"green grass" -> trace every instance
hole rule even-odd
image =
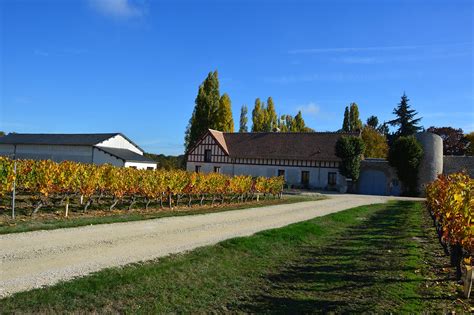
[[[306,313],[323,312],[351,313],[355,312],[398,313],[443,312],[450,310],[468,310],[465,302],[458,302],[457,288],[451,278],[452,272],[439,276],[439,270],[446,262],[422,204],[418,202],[393,202],[388,204],[360,207],[281,228],[262,232],[250,237],[232,239],[215,245],[145,263],[104,270],[83,278],[49,287],[16,294],[0,301],[3,312],[42,312],[53,313],[76,312],[129,312],[133,313],[194,312]]]
[[[0,234],[18,233],[39,230],[49,230],[100,224],[134,221],[160,218],[165,217],[203,214],[217,212],[236,210],[282,204],[287,204],[325,199],[323,196],[318,197],[306,196],[285,196],[281,199],[271,199],[256,201],[245,203],[236,203],[223,205],[207,206],[192,208],[185,207],[176,209],[159,209],[155,211],[150,210],[145,212],[135,210],[127,211],[122,211],[118,214],[109,214],[98,216],[94,216],[94,211],[90,211],[82,217],[80,216],[73,216],[69,218],[65,218],[62,216],[49,216],[45,218],[40,217],[20,216],[19,219],[13,220],[5,218],[3,222],[0,219]]]

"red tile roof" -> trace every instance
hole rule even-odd
[[[331,161],[341,160],[335,154],[335,146],[338,139],[342,136],[358,136],[358,133],[322,132],[292,133],[271,132],[269,133],[224,133],[213,130],[208,130],[211,134],[231,158],[254,158],[277,159],[302,160]]]

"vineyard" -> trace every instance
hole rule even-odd
[[[107,164],[98,166],[67,161],[59,163],[48,160],[35,161],[31,160],[13,160],[0,157],[0,202],[5,207],[9,206],[5,198],[11,198],[13,190],[24,199],[23,210],[33,215],[46,206],[55,207],[63,207],[65,216],[68,216],[70,205],[75,201],[84,212],[100,204],[108,203],[107,207],[110,211],[119,204],[126,204],[129,210],[139,202],[146,210],[152,205],[161,207],[190,206],[197,205],[231,202],[243,202],[269,196],[280,197],[284,182],[283,178],[279,177],[267,178],[263,177],[253,178],[249,176],[239,176],[231,177],[216,173],[207,174],[199,173],[194,173],[178,170],[171,171],[157,170],[139,170],[131,168],[119,168]]]
[[[464,173],[454,173],[446,176],[442,175],[427,187],[427,204],[436,226],[441,242],[445,248],[447,254],[451,256],[451,264],[456,267],[457,278],[460,279],[462,274],[462,270],[468,268],[470,271],[474,261],[473,257],[474,253],[474,180]]]

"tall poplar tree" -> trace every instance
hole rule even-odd
[[[253,110],[252,113],[252,131],[255,132],[260,132],[265,131],[265,112],[264,105],[258,97],[255,101],[255,105]]]
[[[362,128],[362,122],[359,117],[359,112],[358,107],[356,103],[352,103],[348,106],[346,106],[344,114],[344,118],[343,122],[342,131],[347,132],[353,132],[360,131]]]
[[[217,127],[216,129],[223,132],[234,132],[234,125],[231,106],[231,101],[229,95],[225,92],[220,99],[217,114]]]
[[[344,118],[343,123],[342,130],[346,132],[350,132],[350,116],[349,107],[347,106],[345,107]]]
[[[218,115],[218,111],[220,100],[219,84],[217,71],[209,73],[207,77],[199,87],[198,94],[195,100],[195,105],[192,116],[190,119],[185,135],[185,141],[186,153],[190,149],[203,134],[209,129],[217,129],[219,124]]]
[[[265,131],[269,132],[271,131],[275,131],[278,127],[278,120],[274,104],[272,97],[268,97],[267,101],[267,105],[265,119]]]
[[[390,125],[399,127],[395,134],[396,137],[403,137],[413,135],[423,129],[418,124],[422,118],[415,118],[415,116],[419,114],[407,104],[409,100],[405,93],[401,96],[401,101],[396,108],[394,108],[393,112],[397,117],[397,118],[388,122]]]
[[[362,122],[359,117],[359,112],[358,107],[356,103],[351,103],[350,106],[350,131],[354,132],[356,131],[360,131],[362,128]]]
[[[248,110],[246,105],[243,105],[241,109],[240,117],[240,121],[239,132],[248,132],[247,121],[248,123],[248,118],[247,116]]]
[[[293,127],[293,131],[298,132],[303,132],[307,131],[306,128],[306,127],[301,111],[298,111],[298,112],[294,119]]]

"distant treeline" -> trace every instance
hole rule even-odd
[[[158,154],[146,153],[144,155],[149,158],[150,158],[158,163],[158,168],[161,169],[169,170],[178,169],[185,169],[185,160],[184,155],[174,156],[167,156],[162,154]]]

